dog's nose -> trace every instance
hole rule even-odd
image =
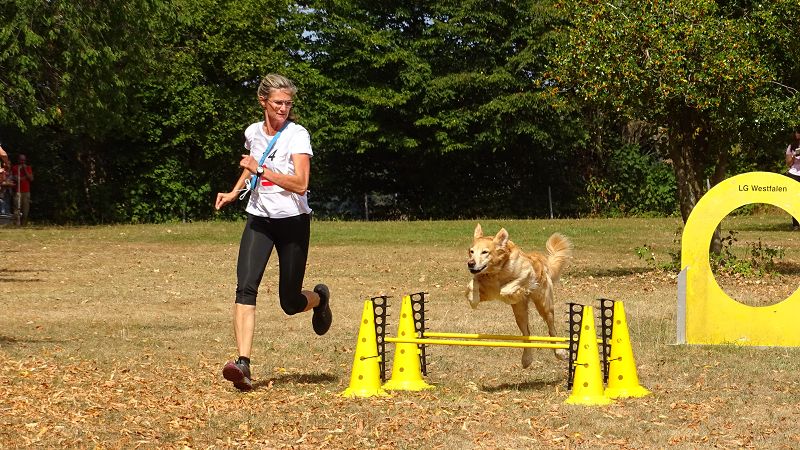
[[[475,266],[475,262],[474,260],[470,260],[467,262],[467,266],[470,268],[473,268]]]

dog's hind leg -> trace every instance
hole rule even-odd
[[[547,326],[549,335],[552,337],[557,336],[557,332],[555,324],[553,292],[549,285],[548,286],[543,295],[538,295],[535,297],[533,302],[539,314],[545,322]],[[566,360],[568,356],[567,350],[563,349],[554,349],[555,354],[559,359]]]
[[[530,336],[529,322],[528,305],[526,301],[520,301],[522,302],[515,303],[511,305],[515,318],[517,324],[523,336]],[[526,348],[523,350],[522,361],[522,367],[526,368],[530,366],[533,360],[534,353],[532,348]]]

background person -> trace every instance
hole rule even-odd
[[[246,207],[247,219],[241,239],[237,264],[237,288],[233,314],[234,330],[239,358],[235,361],[229,361],[223,368],[223,376],[239,390],[252,390],[250,360],[255,324],[255,312],[258,289],[273,248],[277,250],[279,261],[279,298],[281,307],[288,316],[313,310],[312,326],[317,335],[324,335],[330,327],[332,318],[329,302],[330,294],[326,285],[320,283],[311,291],[302,289],[309,246],[311,210],[307,200],[307,191],[310,175],[310,159],[313,154],[308,131],[293,121],[292,106],[297,89],[289,79],[277,74],[269,74],[261,81],[256,95],[263,110],[264,121],[251,124],[245,131],[245,147],[250,153],[243,156],[239,164],[243,171],[230,193],[217,193],[215,206],[217,210],[234,201],[252,175],[258,175]]]
[[[12,167],[12,173],[15,179],[16,184],[15,193],[15,208],[20,215],[21,225],[27,225],[29,217],[30,205],[31,198],[30,191],[31,182],[34,180],[32,167],[26,163],[27,159],[25,154],[18,155],[18,164]]]
[[[7,153],[0,143],[0,214],[6,215],[10,213],[10,206],[11,200],[10,191],[14,184],[11,178],[11,171],[12,167]]]
[[[6,177],[11,169],[11,164],[7,152],[3,148],[1,143],[0,145],[0,177]]]
[[[794,129],[792,141],[787,148],[785,154],[785,161],[788,167],[787,176],[797,181],[800,181],[800,126]],[[800,222],[792,215],[792,229],[796,230],[800,229]]]

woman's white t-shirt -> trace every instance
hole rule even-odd
[[[255,189],[251,192],[246,211],[251,214],[262,217],[279,218],[291,217],[311,212],[307,199],[307,194],[302,195],[290,192],[262,178],[258,178]],[[263,166],[272,171],[284,174],[295,174],[295,169],[292,160],[292,154],[306,154],[313,156],[309,132],[303,127],[293,122],[289,122],[280,135],[264,161]],[[267,148],[273,137],[265,134],[262,121],[250,125],[245,132],[245,147],[253,158],[259,161]]]
[[[800,176],[800,159],[794,156],[794,151],[791,144],[787,147],[786,154],[788,156],[793,156],[793,161],[791,166],[789,167],[788,172],[793,175]]]

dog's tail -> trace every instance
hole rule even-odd
[[[572,245],[568,238],[559,233],[554,233],[547,239],[546,246],[550,278],[554,282],[560,278],[561,271],[566,265],[571,255]]]

